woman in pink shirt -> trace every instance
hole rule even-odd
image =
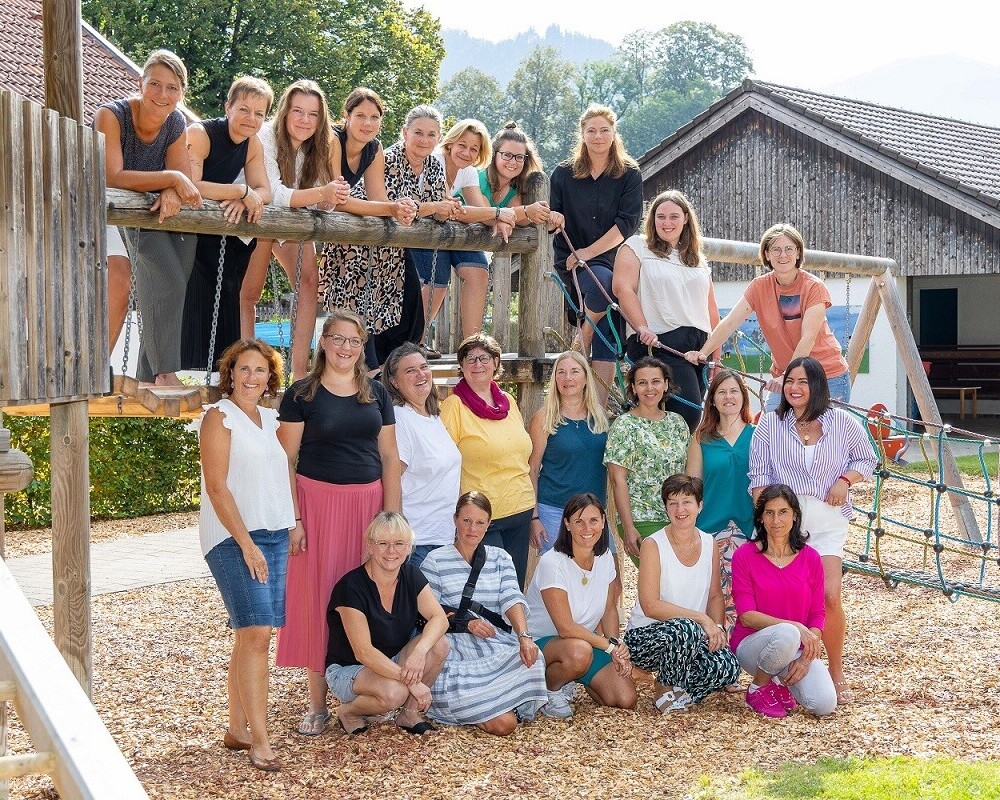
[[[737,550],[733,557],[733,594],[738,619],[730,643],[742,668],[753,676],[746,694],[746,704],[757,713],[770,717],[785,717],[797,704],[816,716],[831,714],[837,705],[836,689],[826,665],[821,661],[823,628],[825,620],[823,567],[819,554],[805,543],[810,536],[801,527],[801,511],[795,492],[784,484],[772,484],[761,491],[754,506],[754,537]]]

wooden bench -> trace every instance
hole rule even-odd
[[[932,386],[932,389],[935,394],[957,394],[959,399],[959,416],[960,420],[965,420],[965,400],[967,393],[971,398],[971,418],[977,418],[977,409],[978,393],[982,386]]]

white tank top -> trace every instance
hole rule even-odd
[[[264,529],[273,531],[295,527],[295,520],[290,485],[287,457],[277,438],[278,416],[274,409],[260,407],[261,429],[232,401],[224,399],[212,406],[223,412],[223,425],[231,431],[229,470],[226,482],[248,531]],[[221,522],[209,498],[202,472],[199,532],[203,555],[231,535]]]
[[[709,288],[711,284],[711,271],[703,257],[698,267],[689,267],[682,263],[675,250],[665,259],[650,252],[642,236],[634,235],[624,243],[631,248],[640,262],[640,268],[637,294],[648,326],[656,335],[687,326],[710,333],[712,327],[709,319],[708,300]]]
[[[713,536],[698,530],[701,546],[700,554],[696,563],[690,567],[685,566],[678,560],[663,528],[648,537],[656,543],[658,549],[660,565],[660,579],[659,596],[660,600],[702,613],[706,611],[709,592],[711,584],[714,544]],[[637,597],[627,628],[632,629],[642,627],[659,621],[645,615]]]

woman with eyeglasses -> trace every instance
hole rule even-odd
[[[519,586],[524,587],[532,520],[535,507],[535,495],[529,471],[529,461],[532,445],[514,398],[502,390],[496,381],[502,375],[501,348],[494,338],[479,332],[465,339],[459,347],[457,357],[462,377],[451,395],[441,403],[441,419],[462,455],[461,492],[476,490],[493,499],[493,517],[484,539],[484,543],[506,550],[514,562]]]
[[[760,328],[771,351],[771,379],[765,387],[770,391],[764,410],[774,411],[782,398],[782,376],[791,360],[809,356],[819,361],[828,379],[831,399],[849,402],[851,391],[850,372],[839,343],[827,322],[826,311],[832,304],[831,295],[822,280],[801,269],[805,248],[802,235],[790,224],[777,224],[765,231],[760,244],[760,261],[770,271],[751,282],[738,303],[715,328],[701,348],[687,352],[684,357],[693,364],[703,362],[725,342],[752,313],[756,314]]]
[[[278,635],[277,665],[307,667],[309,693],[307,713],[296,730],[303,735],[320,735],[329,720],[325,674],[328,632],[326,614],[332,588],[344,574],[360,565],[365,551],[364,532],[379,510],[401,511],[400,464],[395,435],[395,418],[391,396],[383,385],[369,380],[362,355],[367,334],[363,320],[352,312],[335,308],[325,321],[313,369],[307,377],[291,385],[280,403],[278,436],[285,451],[296,490],[296,526],[291,537],[287,584],[287,622]]]

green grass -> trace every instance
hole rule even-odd
[[[893,465],[893,469],[908,474],[919,474],[927,472],[927,464],[921,455],[919,447],[912,445],[903,458],[910,458],[913,462],[903,466]],[[982,478],[982,469],[978,455],[974,455],[956,456],[956,463],[963,474]],[[1000,453],[994,452],[985,453],[985,461],[990,475],[996,478],[998,470],[998,457]],[[929,453],[934,470],[937,472],[936,445]]]
[[[814,764],[786,763],[775,772],[767,773],[753,769],[746,771],[736,778],[702,778],[697,788],[687,795],[692,800],[891,800],[1000,800],[1000,762],[992,761],[969,763],[946,758],[924,759],[896,757],[885,759],[821,759]]]

